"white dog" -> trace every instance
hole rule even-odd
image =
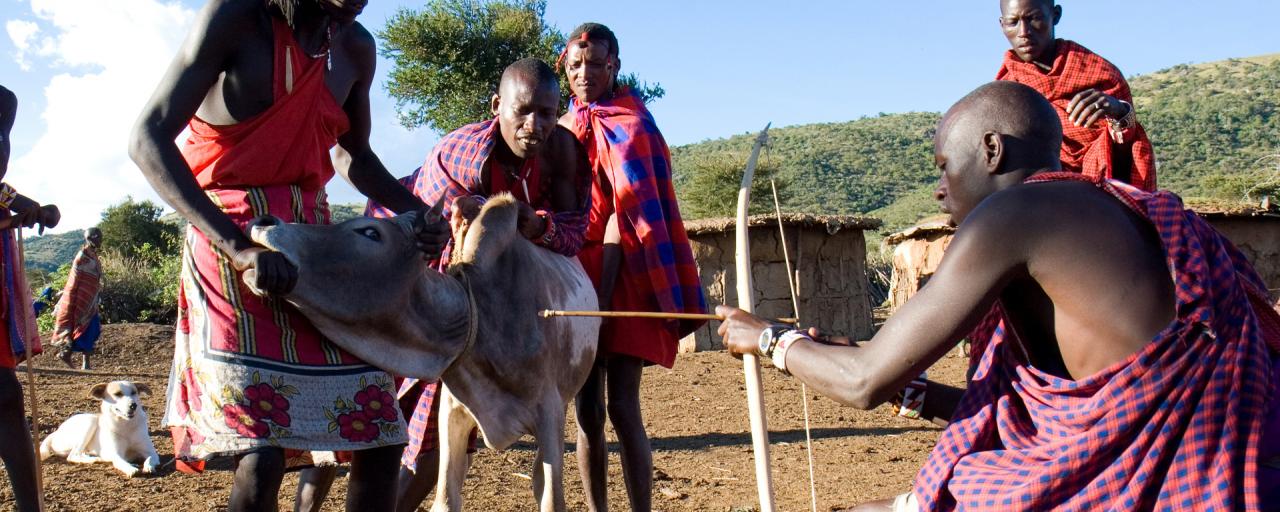
[[[61,424],[58,429],[44,439],[39,449],[42,461],[54,455],[65,457],[68,462],[87,464],[103,461],[108,462],[128,477],[134,477],[140,469],[129,461],[144,459],[141,472],[145,474],[153,474],[159,464],[159,456],[149,436],[148,417],[141,403],[139,393],[150,395],[150,388],[144,384],[135,384],[129,381],[115,381],[93,385],[90,392],[92,397],[101,401],[100,413],[84,413],[74,415]]]

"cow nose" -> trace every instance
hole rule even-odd
[[[250,228],[257,227],[266,227],[277,226],[283,224],[282,220],[272,215],[264,215],[254,218],[249,225]]]
[[[136,410],[138,407],[139,406],[135,403],[131,403],[129,407],[130,412],[136,411]]]

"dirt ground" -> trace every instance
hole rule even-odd
[[[196,476],[174,472],[172,442],[160,423],[172,350],[172,327],[145,324],[106,325],[94,361],[96,376],[70,373],[50,354],[37,358],[41,439],[73,413],[96,411],[96,404],[86,397],[91,384],[121,377],[149,384],[157,393],[145,400],[151,419],[151,434],[163,461],[158,475],[128,480],[105,464],[89,467],[51,458],[44,467],[48,511],[117,511],[224,510],[232,478],[230,460],[215,461],[204,475]],[[741,363],[722,352],[682,355],[673,370],[647,368],[642,392],[647,431],[651,435],[655,470],[654,509],[664,511],[755,511],[756,494]],[[886,406],[867,412],[838,406],[832,400],[810,395],[809,403],[818,510],[837,510],[866,500],[885,498],[905,491],[938,437],[939,429],[925,422],[892,417]],[[808,511],[809,500],[803,408],[799,382],[767,367],[764,372],[776,497],[779,511]],[[502,511],[535,510],[528,476],[534,454],[530,437],[503,453],[481,448],[467,479],[464,494],[468,510]],[[585,510],[570,434],[565,461],[566,499],[571,510]],[[627,510],[616,445],[610,432],[610,507],[615,510]],[[931,370],[931,377],[952,384],[962,383],[965,360],[956,350]],[[344,467],[324,510],[342,510],[346,486]],[[287,475],[281,497],[282,510],[291,510],[298,475]],[[10,509],[13,497],[5,475],[0,482],[0,508]],[[571,409],[567,431],[575,432]]]

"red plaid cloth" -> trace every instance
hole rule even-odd
[[[1233,246],[1170,192],[1146,193],[1125,184],[1064,172],[1034,175],[1028,182],[1077,180],[1093,182],[1150,220],[1164,243],[1172,278],[1176,284],[1177,318],[1151,342],[1128,360],[1077,382],[1059,378],[1023,364],[1016,342],[1008,339],[998,310],[988,315],[995,325],[989,340],[974,340],[976,368],[952,421],[917,477],[914,492],[924,510],[1259,510],[1258,459],[1264,416],[1272,405],[1272,347],[1279,341],[1273,309],[1251,307],[1251,297],[1262,291],[1262,281]]]
[[[523,190],[485,190],[482,183],[483,175],[489,170],[488,161],[500,135],[497,119],[466,125],[448,134],[435,146],[422,167],[400,181],[429,206],[443,200],[443,212],[445,219],[449,218],[454,199],[465,196],[487,197],[503,192],[511,192],[519,199],[523,198]],[[584,173],[579,178],[578,195],[581,201],[580,208],[569,211],[552,212],[551,219],[557,228],[549,243],[535,242],[566,256],[576,256],[582,245],[587,219],[589,177]],[[549,194],[544,192],[549,180],[540,179],[542,190],[530,191],[536,209],[550,210]],[[395,214],[371,200],[366,208],[366,216],[387,217]],[[538,172],[539,158],[528,158],[519,173]],[[454,246],[451,239],[440,260],[447,262]]]
[[[486,197],[508,191],[537,209],[551,210],[546,186],[550,183],[540,173],[538,158],[528,158],[518,174],[530,177],[529,182],[535,187],[527,193],[513,181],[491,180],[492,190],[485,191],[482,182],[484,174],[492,169],[487,163],[500,134],[496,119],[464,126],[448,134],[435,146],[423,166],[398,181],[430,206],[443,199],[444,217],[449,218],[454,199],[465,196]],[[409,420],[408,428],[409,442],[402,456],[402,465],[416,471],[418,454],[436,449],[439,406],[436,399],[440,390],[440,382],[408,379],[401,385],[399,402]],[[555,234],[545,247],[570,257],[576,256],[582,245],[587,219],[589,177],[583,173],[578,182],[582,208],[572,211],[552,212],[552,221],[556,226]],[[395,214],[370,199],[365,215],[376,217],[388,217]],[[435,267],[442,269],[449,258],[455,242],[451,239]],[[470,447],[474,450],[475,436],[473,431]]]
[[[86,243],[74,258],[69,278],[65,284],[63,292],[55,309],[55,337],[62,337],[55,342],[68,344],[81,337],[93,318],[99,312],[99,296],[101,276],[101,266],[96,249]]]
[[[1070,40],[1057,40],[1058,51],[1050,71],[1046,73],[1034,63],[1023,62],[1011,50],[1007,52],[995,79],[1013,81],[1027,85],[1042,93],[1054,106],[1059,114],[1064,134],[1061,155],[1063,169],[1095,177],[1113,178],[1114,151],[1129,151],[1132,161],[1128,182],[1134,186],[1147,191],[1154,191],[1156,187],[1156,166],[1151,144],[1141,124],[1136,124],[1123,132],[1124,144],[1112,144],[1107,122],[1098,122],[1089,127],[1077,127],[1069,122],[1066,107],[1078,92],[1093,88],[1131,104],[1133,100],[1128,84],[1118,68],[1100,56]]]
[[[612,98],[585,105],[574,96],[570,105],[571,129],[587,150],[592,169],[604,174],[612,187],[613,211],[618,212],[624,262],[624,275],[643,276],[649,285],[660,312],[705,313],[706,305],[698,272],[678,208],[671,178],[671,160],[669,150],[651,115],[640,98],[629,89],[624,89]],[[680,322],[676,330],[677,337],[687,334],[702,325],[705,321]]]

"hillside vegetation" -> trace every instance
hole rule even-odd
[[[1276,165],[1268,156],[1280,152],[1280,118],[1276,117],[1280,98],[1280,58],[1279,54],[1194,65],[1182,65],[1130,79],[1140,118],[1152,140],[1157,158],[1159,185],[1187,196],[1229,201],[1256,201],[1261,195],[1275,192]],[[776,128],[770,131],[772,145],[762,158],[774,160],[782,178],[789,181],[789,199],[783,203],[786,210],[828,214],[868,213],[885,221],[884,232],[896,231],[938,211],[930,195],[938,175],[932,164],[932,137],[940,114],[934,113],[887,114],[845,122]],[[673,148],[677,188],[682,200],[692,195],[687,187],[692,183],[690,162],[707,153],[749,150],[754,133]]]

